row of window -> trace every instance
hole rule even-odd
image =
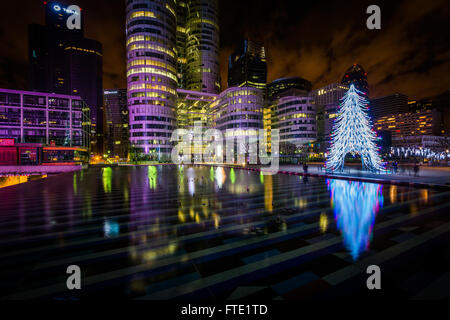
[[[160,85],[154,85],[150,83],[138,83],[140,84],[135,84],[129,85],[128,90],[135,90],[144,89],[155,90],[164,91],[169,93],[173,95],[176,95],[176,90],[173,89],[166,86]],[[154,78],[156,77],[151,77]]]
[[[218,126],[218,129],[221,130],[237,128],[263,128],[263,124],[259,122],[254,122],[256,123],[250,122],[244,122],[242,123],[231,123],[226,125]]]
[[[280,135],[280,140],[294,139],[297,138],[310,138],[314,139],[316,138],[316,134],[292,134],[290,135]]]
[[[171,145],[173,144],[169,141],[171,140],[137,140],[131,143],[139,145]]]
[[[170,122],[174,119],[158,116],[135,116],[134,119],[134,121],[159,121],[166,122]]]
[[[47,108],[47,96],[23,95],[23,106],[28,107]],[[17,106],[21,106],[21,99],[20,94],[0,93],[0,105]],[[70,109],[70,100],[65,98],[58,98],[48,97],[48,108],[57,109]],[[83,106],[83,101],[79,100],[72,100],[72,109],[77,109],[81,110]]]
[[[147,73],[152,74],[156,74],[164,76],[169,78],[175,81],[177,81],[177,78],[175,74],[170,72],[163,71],[163,70],[150,67],[142,67],[138,68],[132,68],[127,71],[127,77],[134,74]]]
[[[303,111],[301,110],[310,111],[314,111],[314,110],[313,106],[306,106],[306,108],[301,106],[296,106],[298,107],[294,107],[281,110],[278,109],[277,113],[276,111],[275,114],[276,116],[280,116],[281,115],[298,111]]]
[[[132,135],[132,137],[145,137],[143,136],[150,137],[171,137],[171,133],[159,132],[133,132]]]
[[[166,62],[159,61],[150,59],[136,59],[138,60],[133,60],[128,63],[127,65],[127,69],[128,69],[133,66],[144,65],[148,65],[155,66],[167,69],[176,73],[176,69],[171,65]]]
[[[148,129],[154,129],[169,130],[173,130],[175,129],[174,126],[169,125],[157,124],[146,124],[145,128]],[[132,127],[132,129],[142,129],[144,128],[143,124],[133,124]]]
[[[167,47],[170,47],[170,43],[167,42],[156,37],[154,37],[146,35],[136,35],[138,36],[133,36],[128,38],[127,42],[127,46],[131,44],[132,44],[129,48],[129,50],[144,49],[149,49],[157,51],[163,52],[174,57],[175,55],[174,51],[172,50],[167,49]],[[160,46],[149,42],[158,42],[165,46]],[[131,43],[138,42],[140,41],[145,41],[145,43],[133,44]]]

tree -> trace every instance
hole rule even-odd
[[[355,88],[353,83],[342,99],[337,117],[333,126],[331,137],[331,145],[326,163],[326,168],[333,171],[343,171],[345,156],[349,153],[353,155],[360,155],[363,167],[371,171],[384,171],[381,158],[378,151],[375,141],[377,138],[376,134],[373,130],[368,114],[367,101],[363,93]]]

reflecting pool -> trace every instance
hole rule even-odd
[[[410,278],[421,277],[439,279],[448,269],[450,223],[447,212],[450,206],[449,191],[413,188],[282,174],[265,176],[257,172],[236,168],[159,165],[94,168],[0,189],[0,278],[2,298],[77,299],[92,298],[183,299],[238,299],[242,298],[293,299],[367,295],[365,267],[377,263],[391,281],[383,290],[387,295],[413,297],[426,289],[426,280],[415,286],[408,285]],[[81,267],[83,288],[78,292],[66,290],[66,268],[73,263]]]

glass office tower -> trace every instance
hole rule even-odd
[[[127,53],[127,76],[128,102],[130,125],[130,142],[135,152],[150,155],[156,159],[169,155],[171,150],[170,138],[176,122],[174,109],[176,101],[177,75],[176,50],[176,3],[172,0],[157,1],[149,0],[128,0],[126,9]]]

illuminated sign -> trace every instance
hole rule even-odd
[[[0,146],[14,146],[15,142],[15,140],[13,139],[8,138],[6,139],[0,139]]]
[[[65,19],[65,17],[67,17],[66,22],[66,27],[70,30],[75,30],[73,29],[80,30],[81,28],[81,8],[76,5],[72,5],[66,6],[55,2],[51,4],[50,5],[50,9],[58,16]]]

